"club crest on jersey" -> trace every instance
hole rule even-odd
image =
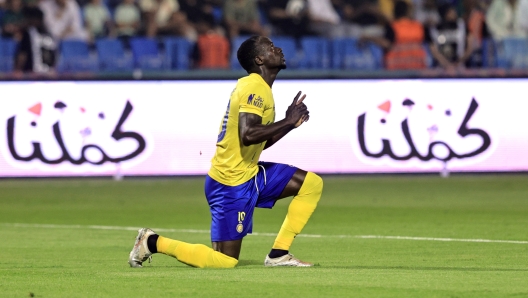
[[[257,106],[255,107],[262,108],[263,104],[263,98],[255,94],[250,94],[248,97],[248,99],[247,104]]]

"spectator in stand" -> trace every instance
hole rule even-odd
[[[469,37],[472,39],[471,42],[474,47],[474,52],[471,58],[470,62],[472,66],[482,66],[484,62],[483,40],[489,37],[489,33],[485,20],[485,13],[487,9],[487,4],[488,4],[486,0],[466,0],[464,3],[466,14],[467,25]],[[488,59],[494,59],[491,55]],[[491,50],[487,52],[494,53]]]
[[[467,29],[463,20],[459,18],[456,9],[449,4],[445,4],[439,7],[439,13],[442,21],[435,27],[431,27],[425,31],[425,39],[429,46],[433,59],[434,66],[438,66],[451,69],[458,67],[464,67],[468,61],[474,50],[473,38],[468,33]]]
[[[208,19],[202,19],[197,21],[197,28],[199,35],[193,53],[193,63],[195,68],[204,69],[225,69],[229,68],[230,48],[228,39],[213,28],[215,24]]]
[[[320,36],[331,38],[343,37],[345,35],[343,26],[339,15],[332,4],[331,0],[307,0],[310,23],[309,27],[311,31]]]
[[[91,0],[84,8],[84,18],[86,26],[91,38],[94,39],[101,38],[111,34],[113,30],[113,26],[110,13],[107,7],[103,4],[101,0]]]
[[[465,7],[467,24],[468,30],[475,38],[479,44],[481,43],[483,38],[487,36],[487,31],[485,19],[485,14],[487,10],[486,3],[488,1],[482,0],[465,0],[464,3]]]
[[[215,19],[213,13],[213,8],[212,4],[206,3],[200,3],[204,1],[194,0],[180,0],[180,6],[182,11],[186,16],[188,20],[192,25],[196,27],[200,23],[206,22],[214,27],[215,25]],[[202,26],[205,24],[201,24]]]
[[[134,4],[134,0],[122,0],[122,2],[117,6],[115,11],[114,20],[116,28],[116,33],[118,37],[130,37],[136,35],[141,25],[140,9]]]
[[[22,33],[24,25],[24,16],[23,11],[22,0],[7,0],[6,4],[7,8],[4,13],[1,19],[1,36],[5,38],[13,38],[18,41],[20,41],[22,37]]]
[[[259,12],[257,4],[255,0],[226,0],[223,9],[223,16],[228,35],[232,39],[240,35],[269,35],[270,32],[260,24]]]
[[[64,39],[73,39],[88,40],[88,33],[83,27],[81,17],[81,10],[75,0],[45,0],[39,4],[44,16],[44,24],[49,32],[53,37],[57,41]]]
[[[309,29],[309,17],[307,4],[305,0],[268,0],[266,8],[268,18],[273,27],[274,35],[285,35],[294,37],[298,39],[299,38],[308,35],[312,35],[312,33]]]
[[[390,20],[382,13],[377,4],[371,1],[344,0],[341,5],[341,10],[343,13],[343,21],[344,35],[348,37],[360,38],[365,40],[372,39],[382,39],[385,37],[387,30],[390,30]]]
[[[161,35],[170,36],[176,35],[177,36],[183,36],[194,41],[197,37],[195,29],[190,25],[184,13],[180,9],[179,4],[177,0],[140,0],[139,4],[145,18],[146,26],[146,35],[149,37],[153,37]]]
[[[377,3],[378,8],[383,15],[390,21],[394,19],[394,14],[393,16],[394,8],[394,1],[390,0],[378,0]]]
[[[493,38],[498,40],[511,37],[526,37],[526,32],[522,27],[521,22],[526,21],[521,18],[528,18],[525,12],[519,9],[519,0],[493,0],[486,14],[486,22]]]
[[[379,37],[363,36],[360,40],[373,42],[382,47],[385,53],[385,67],[390,70],[397,70],[422,69],[426,68],[426,54],[423,45],[425,37],[424,27],[420,22],[416,21],[411,18],[411,8],[407,1],[397,1],[394,6],[394,13],[395,20],[391,22],[387,21],[384,29],[385,37]]]
[[[386,34],[389,44],[388,50],[385,56],[385,65],[387,69],[392,70],[426,69],[426,54],[423,45],[425,34],[423,25],[419,22],[411,18],[411,7],[406,1],[397,1],[394,6],[394,16],[395,18]]]
[[[528,0],[517,0],[519,1],[518,8],[518,16],[520,20],[520,27],[522,31],[522,35],[524,36],[528,36]]]
[[[24,8],[24,14],[27,21],[27,28],[24,30],[22,39],[18,46],[15,57],[15,71],[18,73],[25,72],[48,73],[53,71],[56,60],[56,43],[46,29],[44,25],[44,15],[40,9],[36,8]]]
[[[440,17],[438,13],[438,8],[437,8],[435,0],[413,0],[414,10],[414,18],[418,21],[423,24],[427,27],[436,26],[440,21]]]

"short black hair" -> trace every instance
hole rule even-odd
[[[394,13],[395,19],[399,19],[400,18],[405,17],[408,15],[409,5],[407,2],[403,1],[397,1],[395,4],[394,9]]]
[[[259,55],[260,48],[259,47],[259,43],[261,39],[261,36],[252,36],[243,42],[240,46],[237,52],[237,58],[239,62],[243,69],[250,73],[255,66],[254,61],[255,57]]]

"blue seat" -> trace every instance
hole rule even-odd
[[[483,67],[492,68],[498,67],[497,66],[497,54],[496,45],[492,38],[486,38],[488,39],[483,39],[482,44]]]
[[[297,49],[296,44],[294,39],[290,37],[278,36],[270,37],[274,45],[281,48],[285,57],[288,68],[294,69],[298,68],[299,62],[299,56],[297,53]]]
[[[15,54],[17,45],[15,41],[10,39],[0,39],[0,72],[12,72],[14,67]]]
[[[299,62],[299,67],[303,69],[327,69],[331,66],[330,61],[330,48],[328,40],[326,38],[314,37],[305,37],[300,40],[302,51],[302,56]]]
[[[133,70],[133,62],[132,57],[125,52],[123,44],[120,40],[116,39],[100,39],[96,41],[96,48],[99,59],[100,67],[102,71],[128,71]]]
[[[468,59],[468,63],[469,67],[474,68],[484,67],[485,68],[493,68],[497,66],[497,54],[495,42],[492,39],[484,38],[481,43],[480,48],[475,49]]]
[[[218,7],[214,6],[213,9],[212,14],[216,23],[218,24],[222,22],[223,16],[223,11],[221,7]]]
[[[383,49],[379,46],[373,43],[368,43],[367,46],[374,60],[375,69],[383,69],[384,67],[384,56]]]
[[[166,62],[164,56],[162,56],[158,47],[158,44],[156,40],[151,38],[134,38],[130,40],[130,44],[134,59],[134,64],[136,68],[147,70],[160,70],[166,68]]]
[[[60,56],[59,60],[58,69],[61,72],[86,72],[84,71],[94,72],[98,70],[98,64],[97,57],[91,54],[88,45],[85,41],[79,40],[62,40],[60,47]]]
[[[373,44],[369,43],[360,46],[357,39],[347,38],[335,39],[332,42],[332,65],[334,69],[368,70],[374,70],[382,68],[383,64],[382,61],[383,54],[381,48]]]
[[[516,69],[523,68],[528,68],[528,40],[524,38],[507,38],[497,43],[498,66],[505,68],[512,68]]]
[[[192,42],[184,38],[168,38],[164,40],[166,61],[170,69],[179,70],[188,70],[190,67],[190,58],[193,47]]]

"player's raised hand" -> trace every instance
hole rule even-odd
[[[295,97],[293,101],[292,105],[294,104],[298,105],[302,103],[306,97],[306,94],[303,94],[302,93],[302,91],[299,91]],[[302,96],[299,100],[299,98],[301,95],[302,94]]]
[[[303,102],[306,97],[305,93],[304,96],[300,90],[295,97],[292,103],[288,108],[286,112],[286,118],[293,124],[295,128],[299,127],[302,123],[307,121],[309,118],[309,112],[306,105]]]

